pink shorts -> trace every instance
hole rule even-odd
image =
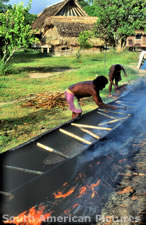
[[[65,96],[66,100],[67,101],[69,105],[69,109],[73,112],[78,113],[82,113],[82,110],[78,101],[78,100],[74,95],[68,88],[65,92]]]

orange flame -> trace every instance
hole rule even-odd
[[[94,198],[96,191],[95,192],[94,188],[99,185],[100,181],[100,179],[96,182],[98,183],[92,184],[90,185],[91,189],[93,193],[92,192],[91,198]]]
[[[54,211],[52,211],[48,213],[43,214],[43,212],[45,208],[43,205],[39,205],[39,209],[37,210],[36,211],[35,207],[31,207],[33,208],[29,209],[28,215],[27,213],[26,215],[27,211],[25,211],[17,216],[15,218],[14,216],[12,220],[10,220],[4,221],[5,224],[9,224],[24,225],[41,225],[43,221],[44,222],[48,217],[50,217],[53,212]]]
[[[69,214],[71,211],[73,207],[73,209],[77,207],[79,204],[77,203],[73,205],[72,208],[68,209],[64,210],[64,214],[70,215]]]
[[[87,188],[88,187],[84,186],[80,188],[80,191],[78,197],[79,198],[85,194],[87,190]]]
[[[53,194],[55,199],[60,198],[64,198],[70,195],[74,192],[75,188],[76,187],[72,187],[67,193],[63,194],[62,192],[54,193]]]
[[[70,213],[72,209],[66,209],[65,211],[64,209],[64,214],[69,215],[69,213]]]
[[[86,193],[87,189],[91,189],[92,191],[91,199],[92,198],[94,198],[96,191],[93,189],[98,186],[100,182],[100,178],[95,184],[91,184],[90,186],[86,185],[88,186],[84,186],[80,188],[79,195],[76,197],[79,198],[81,197]]]
[[[77,203],[73,205],[73,208],[75,208],[80,204]]]

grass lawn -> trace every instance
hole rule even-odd
[[[137,62],[139,53],[125,51],[121,53],[115,53],[114,51],[98,53],[91,55],[83,55],[78,59],[75,57],[51,57],[43,55],[34,50],[26,52],[20,51],[13,57],[14,73],[6,76],[0,76],[0,153],[16,146],[45,131],[71,119],[71,113],[66,106],[64,110],[58,106],[51,109],[46,108],[28,107],[22,106],[23,102],[30,97],[39,93],[46,93],[63,92],[70,85],[77,82],[94,79],[98,75],[104,75],[108,78],[108,71],[110,66],[117,63],[122,64],[125,68],[127,72],[129,80],[133,80],[137,79],[138,75],[134,69],[132,69],[130,65]],[[82,106],[84,114],[85,113],[97,107],[90,97],[88,102],[87,98]],[[100,93],[104,101],[111,101],[107,98],[108,92],[108,84],[105,89]],[[123,78],[120,84],[127,82],[126,78],[122,76]],[[35,74],[35,78],[31,78],[34,76]]]

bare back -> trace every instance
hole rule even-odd
[[[94,88],[93,81],[83,81],[85,82],[81,82],[71,85],[69,88],[69,89],[77,98],[81,98],[91,96],[94,94],[96,94],[96,92]]]
[[[85,97],[87,97],[92,96],[94,101],[97,103],[95,104],[99,104],[101,101],[102,103],[102,101],[99,95],[99,90],[97,89],[95,89],[95,87],[93,83],[93,81],[83,81],[85,82],[80,82],[72,85],[72,86],[69,87],[69,90],[79,99]]]

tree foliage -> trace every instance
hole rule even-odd
[[[145,6],[145,1],[141,0],[94,0],[94,4],[96,4],[96,8],[98,17],[98,19],[95,30],[96,36],[100,37],[101,38],[114,47],[119,44],[119,40],[121,43],[121,45],[124,45],[126,40],[127,36],[131,35],[135,33],[135,30],[137,30],[144,26],[144,22],[145,14],[144,16]]]
[[[6,4],[4,3],[7,3],[9,2],[9,0],[0,0],[0,12],[4,12],[11,6]]]
[[[5,13],[0,13],[0,35],[2,54],[2,59],[1,61],[5,64],[9,61],[15,52],[16,51],[21,48],[28,48],[35,40],[30,24],[28,24],[26,16],[30,7],[31,1],[28,6],[24,8],[23,3],[18,4],[13,6],[12,9],[8,9]]]
[[[80,44],[80,47],[81,49],[88,48],[92,47],[91,42],[90,44],[89,39],[93,37],[93,32],[87,31],[82,31],[79,36],[78,40]]]
[[[88,2],[84,0],[78,0],[79,3],[82,8],[83,8],[88,5]]]

